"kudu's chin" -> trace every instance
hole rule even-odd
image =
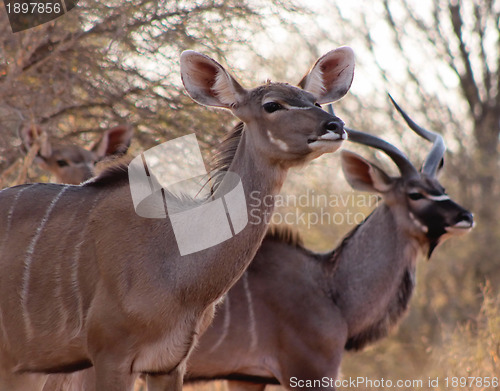
[[[308,155],[304,163],[306,163],[319,157],[324,154],[333,153],[339,149],[342,145],[342,141],[336,142],[332,142],[316,141],[313,146],[309,145],[311,151]]]
[[[457,223],[452,226],[447,226],[443,228],[445,232],[440,235],[434,239],[430,239],[429,248],[427,257],[429,260],[433,252],[436,247],[441,244],[448,239],[454,236],[460,236],[464,235],[472,230],[474,223],[469,221],[464,221],[464,220]]]
[[[318,156],[325,153],[332,153],[338,150],[342,146],[343,141],[347,139],[347,134],[340,135],[328,132],[330,133],[321,136],[314,140],[309,140],[308,145],[311,150],[313,155]]]
[[[474,226],[474,222],[465,221],[461,221],[452,226],[445,227],[446,233],[450,235],[451,236],[460,236],[465,234],[471,231]]]

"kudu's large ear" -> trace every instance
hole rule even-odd
[[[381,169],[357,154],[346,150],[341,151],[341,160],[343,172],[346,179],[352,188],[357,190],[373,192],[384,193],[390,190],[394,184],[394,180],[390,177]]]
[[[194,101],[204,105],[217,107],[233,108],[243,101],[247,94],[247,92],[219,63],[209,57],[194,51],[189,50],[183,52],[180,59],[182,80],[186,90]]]
[[[30,150],[34,143],[36,138],[40,144],[40,148],[38,154],[38,158],[47,159],[52,155],[52,147],[48,139],[46,132],[42,130],[39,126],[34,125],[25,127],[21,132],[21,137],[23,142],[23,146],[26,152]]]
[[[331,51],[321,57],[299,83],[300,87],[316,96],[319,104],[324,104],[333,102],[343,97],[349,89],[353,80],[355,63],[353,50],[349,47],[341,47]]]
[[[91,149],[97,156],[100,159],[106,156],[117,155],[117,156],[124,155],[128,151],[133,133],[133,128],[128,125],[120,125],[107,130],[99,141],[93,145]]]

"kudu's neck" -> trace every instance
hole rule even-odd
[[[366,343],[384,336],[392,325],[399,319],[407,307],[414,285],[415,264],[422,250],[422,244],[406,233],[396,215],[387,205],[383,204],[374,210],[367,220],[355,229],[336,250],[337,267],[330,280],[329,285],[336,304],[341,310],[348,324],[350,340],[346,348],[360,349]]]
[[[245,128],[243,132],[232,162],[227,171],[237,174],[241,180],[246,199],[248,218],[248,222],[245,228],[228,240],[220,244],[202,251],[198,257],[197,266],[192,268],[192,281],[205,281],[204,291],[199,294],[209,295],[209,300],[215,300],[228,290],[241,276],[255,255],[267,230],[267,226],[273,211],[273,206],[268,202],[264,202],[264,197],[274,196],[279,193],[286,176],[287,170],[271,164],[269,160],[262,157],[250,139]]]
[[[248,130],[245,129],[242,134],[241,139],[233,160],[228,170],[235,173],[241,178],[245,193],[247,197],[252,193],[262,199],[266,196],[279,194],[287,173],[287,169],[271,163],[271,159],[265,158],[258,149],[248,135]]]

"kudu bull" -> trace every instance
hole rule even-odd
[[[331,381],[320,382],[325,378],[336,379],[344,350],[357,350],[385,336],[404,314],[414,287],[416,262],[420,253],[430,256],[435,247],[449,236],[468,232],[473,226],[472,214],[451,200],[436,178],[445,150],[441,136],[419,127],[393,102],[410,127],[421,136],[433,142],[433,146],[419,173],[405,155],[389,143],[371,135],[348,129],[349,140],[379,149],[387,154],[399,169],[401,176],[392,178],[380,168],[356,154],[345,150],[340,153],[346,179],[353,188],[381,194],[383,201],[364,222],[353,229],[336,249],[325,254],[315,253],[303,247],[299,240],[281,231],[269,233],[244,276],[229,292],[218,308],[214,321],[203,336],[188,363],[187,381],[219,379],[229,379],[229,390],[263,390],[266,384],[279,383],[289,390],[300,388],[320,390],[333,389]]]
[[[126,167],[120,165],[79,186],[44,184],[23,185],[0,192],[0,348],[0,391],[37,390],[42,389],[48,374],[94,366],[96,391],[125,391],[131,389],[138,374],[147,374],[148,390],[180,390],[188,356],[199,337],[212,319],[215,305],[243,273],[258,249],[267,229],[266,223],[248,225],[238,234],[226,241],[200,252],[180,256],[169,219],[144,219],[136,214],[133,206]],[[353,79],[354,57],[351,48],[343,47],[322,56],[301,81],[299,88],[287,84],[270,82],[250,90],[245,89],[217,62],[199,53],[187,51],[181,55],[181,75],[186,90],[193,99],[204,105],[229,109],[244,123],[232,132],[223,147],[218,168],[223,168],[240,176],[245,195],[255,190],[263,197],[279,193],[289,167],[302,164],[322,154],[337,150],[345,137],[342,121],[322,110],[318,105],[340,99],[348,90]],[[273,208],[262,205],[261,217]]]
[[[47,138],[41,142],[40,149],[35,160],[41,168],[50,172],[54,175],[58,183],[73,184],[77,185],[90,178],[95,174],[95,164],[106,157],[117,156],[124,155],[127,151],[132,137],[133,129],[127,125],[119,125],[105,131],[103,135],[90,149],[86,149],[75,144],[55,144],[50,142]],[[28,149],[33,145],[35,138],[40,138],[42,132],[40,128],[31,126],[23,129],[21,135],[25,148]]]

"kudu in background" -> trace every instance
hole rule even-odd
[[[126,165],[109,169],[81,186],[46,184],[34,184],[5,189],[0,194],[0,347],[0,391],[40,390],[51,373],[95,367],[96,391],[126,391],[131,389],[138,374],[147,374],[148,391],[180,390],[187,360],[199,336],[212,320],[215,305],[243,273],[253,258],[267,230],[266,218],[273,208],[263,203],[257,214],[261,219],[259,224],[249,224],[239,233],[228,240],[205,250],[181,257],[169,219],[144,219],[136,214],[132,202]],[[302,81],[299,88],[283,83],[268,83],[250,90],[245,89],[215,60],[190,50],[181,54],[181,73],[184,86],[193,99],[204,105],[229,109],[244,123],[233,130],[223,145],[217,169],[225,169],[239,176],[245,193],[258,194],[261,199],[278,194],[289,167],[302,164],[322,154],[337,150],[346,136],[342,121],[322,110],[318,104],[336,101],[347,92],[353,79],[354,57],[351,48],[343,47],[328,53],[319,59]]]
[[[89,150],[75,144],[59,144],[51,143],[46,136],[41,143],[39,151],[35,160],[42,169],[49,171],[54,175],[58,183],[75,184],[79,184],[95,175],[95,164],[106,157],[119,156],[126,153],[130,144],[133,132],[132,127],[127,125],[120,125],[106,130],[100,140],[96,141]],[[33,144],[35,138],[41,139],[42,130],[38,127],[34,126],[24,128],[21,132],[22,140],[25,148],[29,150]]]
[[[342,151],[341,159],[345,177],[354,189],[379,193],[383,201],[364,222],[352,230],[337,248],[326,254],[315,253],[303,247],[298,239],[283,230],[269,233],[243,278],[232,288],[218,307],[214,321],[200,340],[198,347],[190,357],[186,381],[229,379],[229,390],[263,390],[266,384],[281,383],[286,389],[297,389],[306,380],[336,379],[344,350],[357,350],[385,336],[405,312],[414,287],[416,262],[420,252],[429,257],[435,246],[449,236],[468,232],[473,227],[473,217],[469,212],[451,200],[436,178],[445,149],[441,136],[422,129],[396,106],[414,131],[434,143],[420,173],[416,170],[403,153],[382,139],[349,129],[349,140],[383,150],[398,166],[401,177],[391,177],[378,167],[353,152]],[[335,389],[326,383],[311,383],[314,390]]]

